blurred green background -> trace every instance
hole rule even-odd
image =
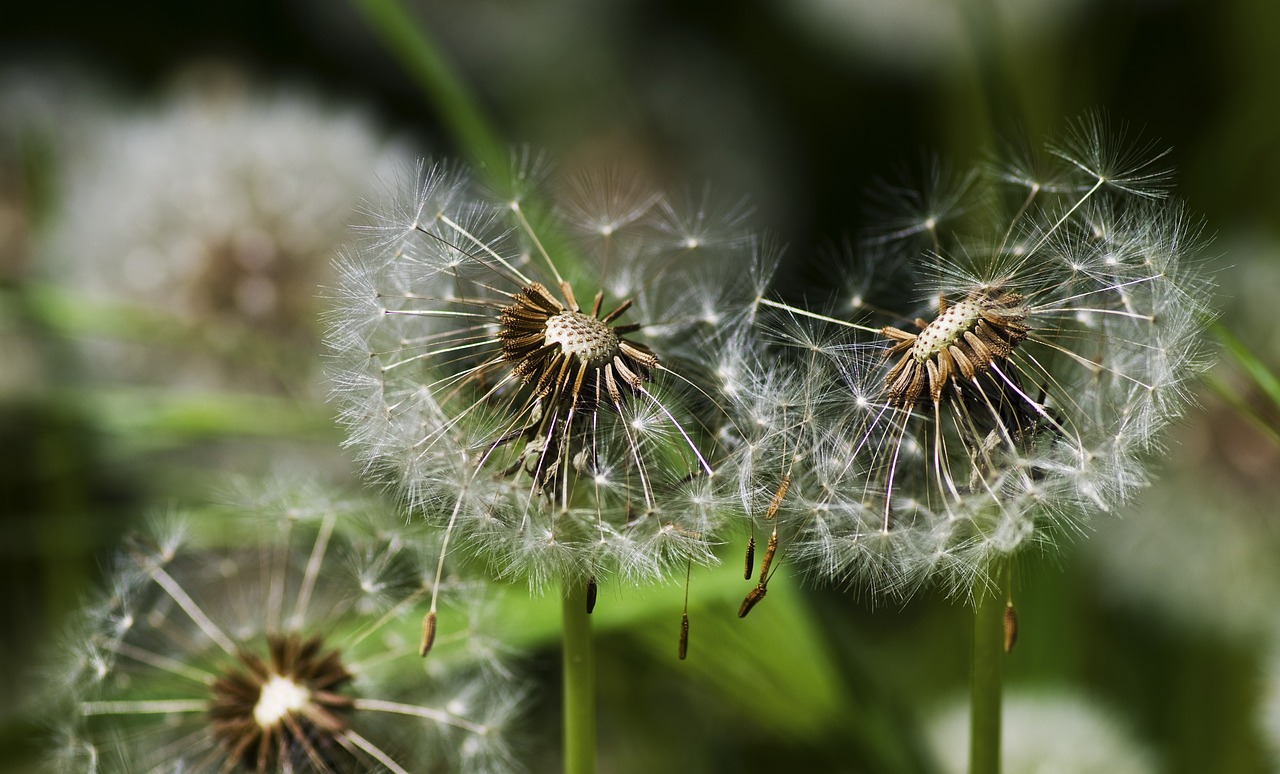
[[[824,248],[872,224],[864,191],[930,151],[966,166],[1015,129],[1039,139],[1090,108],[1171,150],[1179,197],[1206,220],[1205,264],[1218,275],[1223,323],[1235,344],[1201,387],[1201,404],[1171,436],[1161,481],[1119,519],[1053,556],[1022,561],[1014,584],[1023,630],[1006,667],[1010,694],[1083,698],[1154,772],[1262,772],[1280,763],[1280,414],[1264,374],[1280,365],[1280,150],[1280,4],[1269,0],[755,0],[709,3],[639,0],[404,0],[501,136],[571,162],[625,158],[670,183],[748,196],[757,222],[790,245],[779,279],[784,292],[825,280]],[[247,297],[186,316],[178,289],[161,284],[142,294],[113,296],[75,263],[143,225],[90,209],[137,194],[147,174],[110,174],[107,192],[80,196],[117,144],[142,143],[182,99],[304,93],[320,118],[355,112],[370,140],[368,180],[392,157],[455,156],[464,151],[441,114],[353,5],[319,0],[77,3],[50,0],[7,8],[0,29],[0,573],[6,606],[0,637],[0,770],[25,771],[39,759],[40,732],[29,697],[58,624],[93,584],[122,531],[158,507],[201,500],[230,473],[254,474],[281,458],[359,487],[323,398],[316,314],[328,247],[316,243],[269,277],[271,298],[302,297],[281,326],[236,317]],[[602,593],[600,609],[601,770],[913,772],[956,769],[928,750],[940,716],[966,693],[970,612],[960,603],[926,595],[898,608],[873,608],[853,596],[784,579],[748,620],[738,621],[737,546],[719,569],[694,573],[691,658],[675,661],[681,588]],[[507,593],[511,631],[541,687],[527,720],[531,769],[553,768],[558,728],[557,604]],[[322,173],[347,151],[336,140],[311,166]],[[170,153],[212,153],[195,132]],[[193,280],[196,292],[219,281],[204,274]],[[290,232],[269,233],[287,253]]]

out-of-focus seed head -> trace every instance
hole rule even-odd
[[[466,614],[467,628],[441,631],[436,647],[448,653],[427,663],[418,659],[413,635],[433,578],[411,545],[421,537],[376,528],[362,516],[370,506],[342,505],[329,498],[291,498],[282,492],[246,505],[239,517],[222,511],[169,517],[149,533],[132,538],[112,570],[109,592],[84,608],[64,646],[71,663],[62,665],[50,696],[64,740],[54,759],[67,770],[279,771],[290,770],[408,772],[439,764],[460,771],[505,771],[515,764],[506,740],[507,728],[520,700],[520,691],[484,629]],[[478,610],[477,588],[449,578],[445,598]],[[263,541],[255,550],[225,545],[226,539],[249,529]]]
[[[103,110],[89,126],[83,148],[59,158],[58,198],[49,219],[42,258],[52,281],[119,320],[131,321],[130,336],[96,336],[85,356],[113,379],[209,386],[297,388],[314,374],[314,353],[319,347],[317,287],[331,280],[331,257],[377,178],[409,158],[355,109],[328,107],[301,90],[258,88],[231,72],[204,70],[192,73],[157,107]],[[148,346],[132,343],[140,336]]]
[[[1005,698],[1002,737],[1002,770],[1011,774],[1030,774],[1047,770],[1072,774],[1105,771],[1121,774],[1151,774],[1158,770],[1154,755],[1114,712],[1074,694],[1014,692]],[[968,765],[970,707],[967,701],[952,703],[928,722],[927,737],[941,771],[950,774],[967,771]]]

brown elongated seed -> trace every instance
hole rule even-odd
[[[749,539],[746,550],[744,566],[744,580],[750,580],[753,574],[755,550],[756,541],[753,534]]]
[[[595,575],[589,577],[586,590],[586,611],[589,616],[592,613],[596,604],[598,588]]]
[[[422,625],[422,634],[419,651],[419,656],[425,658],[433,646],[436,634],[437,615],[434,610],[427,613],[424,617]]]
[[[1003,623],[1004,637],[1003,641],[1004,651],[1007,654],[1011,652],[1016,644],[1018,635],[1018,617],[1012,601],[1008,601],[1005,609],[1003,613]]]
[[[767,592],[767,586],[762,582],[749,592],[740,606],[738,613],[738,618],[745,618],[746,616],[756,604],[764,598]]]
[[[680,660],[686,660],[688,649],[689,621],[687,612],[682,614],[682,619],[679,643],[678,652],[678,656]]]
[[[948,352],[965,379],[973,379],[976,372],[974,366],[962,349],[953,344],[948,351]]]
[[[983,364],[990,364],[994,358],[991,348],[981,339],[971,331],[965,331],[962,335],[964,340],[969,346],[975,354],[976,359]]]
[[[566,300],[569,309],[576,312],[581,310],[574,295],[572,288],[567,281],[561,280],[560,285],[561,293]]]
[[[770,567],[778,545],[778,538],[776,528],[769,538],[762,561],[759,576],[761,585],[767,583]]]
[[[789,470],[784,475],[778,488],[775,493],[765,516],[766,520],[770,520],[774,518],[789,488],[791,481],[791,474]]]

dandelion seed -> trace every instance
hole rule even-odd
[[[750,580],[754,571],[759,521],[763,521],[769,528],[759,579],[765,589],[784,535],[794,535],[804,521],[791,498],[793,492],[804,490],[811,475],[810,460],[796,450],[807,446],[807,437],[821,425],[821,406],[830,398],[830,385],[813,378],[812,359],[829,366],[832,342],[819,336],[816,330],[799,324],[788,331],[777,331],[779,338],[795,345],[801,363],[777,361],[753,339],[743,339],[741,347],[726,348],[727,363],[720,368],[739,375],[734,408],[740,412],[734,427],[741,434],[734,439],[733,472],[739,483],[739,497],[749,531],[743,578]],[[744,615],[764,594],[757,583],[739,613]],[[764,298],[760,299],[764,312],[776,309]]]
[[[745,598],[740,607],[738,613],[738,618],[745,618],[750,612],[765,596],[767,592],[767,586],[762,582],[752,589]]]
[[[587,582],[586,605],[587,614],[591,614],[594,610],[597,598],[598,588],[595,578],[592,575]]]
[[[419,649],[419,656],[425,658],[434,644],[437,627],[437,614],[434,610],[429,612],[423,617],[421,642]]]
[[[1006,654],[1011,653],[1017,642],[1019,630],[1019,622],[1017,613],[1012,600],[1008,600],[1002,615],[1003,639],[1003,649]]]
[[[687,610],[682,615],[678,652],[678,656],[679,660],[686,660],[688,649],[689,627],[689,620]]]
[[[1187,402],[1187,385],[1202,368],[1200,332],[1206,313],[1207,284],[1186,258],[1196,247],[1196,230],[1161,188],[1168,175],[1154,164],[1160,154],[1119,150],[1102,139],[1111,133],[1096,116],[1074,124],[1065,142],[1051,147],[1050,163],[986,168],[965,185],[972,202],[942,196],[961,217],[943,222],[928,213],[918,229],[900,228],[874,237],[867,249],[881,262],[887,250],[903,263],[933,308],[890,312],[892,303],[871,302],[852,321],[793,308],[789,315],[847,329],[847,344],[826,348],[828,362],[806,355],[807,375],[841,398],[821,405],[816,422],[832,430],[814,431],[797,422],[785,437],[815,463],[795,484],[790,521],[798,523],[797,549],[819,572],[879,593],[907,594],[924,581],[937,581],[963,596],[987,581],[992,564],[1030,545],[1045,545],[1084,528],[1090,514],[1111,510],[1147,480],[1138,457]],[[791,330],[784,337],[796,352],[809,350],[809,340]]]
[[[437,666],[429,674],[404,646],[401,623],[426,599],[430,575],[420,570],[420,560],[385,534],[360,535],[347,529],[361,514],[335,505],[304,519],[273,499],[274,508],[245,517],[246,524],[266,539],[260,549],[217,548],[190,529],[213,520],[174,516],[151,537],[134,537],[113,572],[113,592],[86,609],[67,646],[74,664],[63,672],[57,700],[73,699],[73,708],[61,707],[67,742],[55,755],[61,770],[97,770],[118,764],[130,770],[177,769],[196,771],[415,771],[434,764],[473,772],[516,766],[505,740],[506,727],[519,703],[519,691],[480,630],[447,632],[439,640],[457,655],[447,670]],[[371,575],[379,579],[371,593],[361,579]],[[464,711],[450,708],[465,696]]]
[[[678,647],[678,656],[679,660],[685,660],[688,652],[689,632],[689,619],[688,610],[689,592],[692,569],[692,564],[690,561],[686,566],[685,588],[684,601]]]
[[[547,187],[527,170],[516,175],[521,192],[501,198],[477,191],[462,172],[437,166],[423,170],[410,199],[378,206],[380,223],[363,246],[345,258],[330,339],[341,362],[334,376],[351,440],[371,465],[406,491],[412,506],[444,524],[506,576],[526,578],[535,589],[549,580],[579,584],[621,577],[629,582],[656,581],[690,560],[706,564],[722,498],[713,484],[727,385],[707,367],[720,343],[747,320],[755,290],[743,269],[754,259],[748,242],[703,231],[692,247],[664,199],[614,173],[575,178],[550,199],[556,206],[549,214],[530,210],[529,202]]]

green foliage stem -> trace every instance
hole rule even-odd
[[[506,175],[509,166],[507,147],[446,61],[424,27],[410,15],[398,0],[352,0],[355,6],[382,41],[430,98],[460,148],[479,169],[487,170],[489,175]]]

